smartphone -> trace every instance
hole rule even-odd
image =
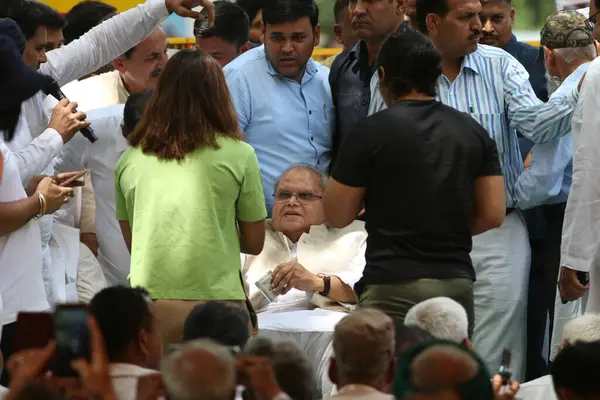
[[[589,273],[587,272],[578,271],[576,274],[577,277],[580,283],[584,286],[586,286],[589,282]]]
[[[56,306],[54,321],[54,334],[56,341],[56,355],[52,367],[53,372],[55,376],[66,377],[77,377],[78,375],[70,366],[71,362],[76,359],[82,358],[90,360],[91,351],[90,346],[90,334],[88,324],[88,310],[86,305],[74,304],[62,304]]]
[[[50,340],[54,339],[54,327],[53,314],[49,312],[18,312],[15,328],[15,339],[13,347],[13,353],[34,348],[44,348]]]
[[[498,370],[498,374],[502,377],[502,386],[504,387],[508,385],[512,374],[510,370],[511,361],[512,355],[512,351],[506,347],[503,351],[501,364]]]
[[[74,176],[66,180],[59,185],[61,187],[66,187],[72,183],[74,181],[87,175],[88,171],[89,170],[85,170],[81,171]]]

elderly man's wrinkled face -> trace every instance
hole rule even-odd
[[[272,219],[274,230],[284,232],[305,232],[309,230],[310,226],[323,224],[325,218],[322,199],[323,191],[321,186],[320,177],[317,173],[303,168],[300,168],[290,171],[282,177],[275,193],[275,200]]]

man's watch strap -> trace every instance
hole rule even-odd
[[[319,292],[318,293],[323,296],[328,296],[331,288],[331,278],[329,275],[321,274],[316,275],[324,281],[324,287],[323,291]]]

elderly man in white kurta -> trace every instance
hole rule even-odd
[[[90,73],[126,52],[154,31],[162,21],[173,11],[187,15],[195,15],[186,7],[206,4],[206,0],[194,0],[188,3],[181,0],[148,0],[147,2],[112,18],[99,25],[79,39],[66,46],[47,53],[47,62],[40,65],[39,71],[54,78],[60,86]],[[23,104],[21,118],[16,138],[9,146],[11,151],[18,154],[26,150],[34,138],[42,145],[38,150],[51,159],[58,154],[63,145],[63,140],[59,135],[45,130],[48,124],[48,115],[43,103],[45,96],[41,91]],[[78,256],[72,258],[69,266],[62,262],[53,264],[49,242],[52,235],[52,215],[40,219],[42,235],[42,249],[44,276],[48,298],[51,303],[65,300],[64,282],[69,270],[76,271]],[[19,157],[19,165],[23,182],[28,182],[31,176],[39,174],[53,175],[54,171],[51,163],[39,161],[42,157],[23,157]]]
[[[353,285],[361,278],[365,263],[364,256],[367,234],[360,220],[343,229],[332,229],[324,224],[325,219],[322,202],[326,179],[319,171],[308,165],[295,165],[284,172],[277,183],[274,192],[273,218],[267,222],[267,230],[264,248],[260,256],[246,256],[243,267],[243,273],[250,300],[258,313],[259,334],[276,339],[282,338],[296,340],[306,351],[313,364],[316,375],[317,389],[324,394],[329,394],[334,387],[327,375],[327,366],[332,350],[332,333],[335,326],[356,303]],[[272,279],[272,285],[275,292],[281,291],[275,300],[269,301],[255,283],[270,272]]]
[[[600,83],[600,57],[591,63],[582,86],[579,101],[572,120],[573,150],[573,173],[572,184],[566,207],[561,248],[561,268],[559,280],[559,294],[565,301],[574,301],[584,297],[589,290],[585,312],[600,312],[600,263],[597,252],[600,248],[600,185],[598,178],[600,171],[600,136],[597,131],[600,124],[600,94],[598,90]],[[581,276],[589,272],[589,288],[580,281]]]

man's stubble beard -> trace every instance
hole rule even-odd
[[[549,97],[555,92],[556,92],[562,83],[562,82],[559,78],[551,76],[549,72],[547,70],[545,74],[546,80],[546,85],[548,93],[548,97]]]

